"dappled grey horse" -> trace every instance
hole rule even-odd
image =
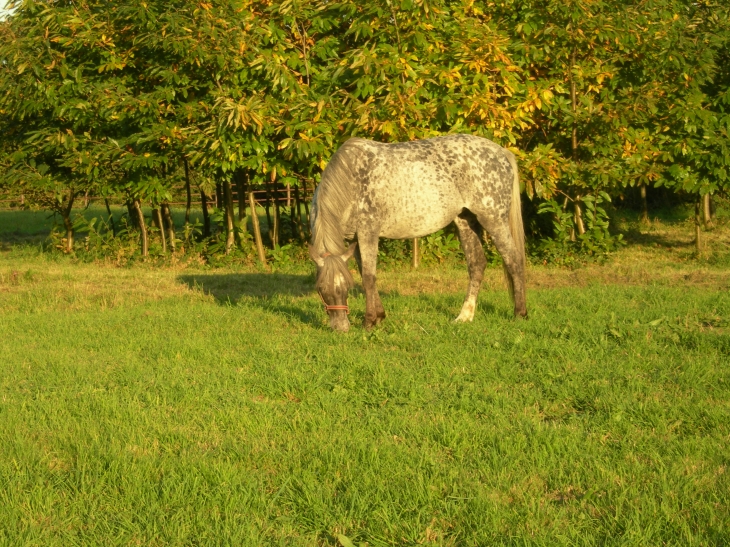
[[[518,171],[513,153],[488,140],[470,135],[451,135],[403,143],[385,144],[358,138],[348,139],[334,155],[324,171],[312,202],[310,255],[317,266],[316,288],[323,301],[333,329],[343,331],[349,330],[347,295],[354,282],[345,262],[354,255],[359,267],[366,296],[365,327],[369,329],[385,318],[385,312],[376,287],[376,265],[379,238],[407,239],[425,236],[455,222],[468,265],[469,283],[467,294],[457,321],[469,321],[473,319],[486,262],[480,238],[482,228],[487,231],[503,259],[508,288],[513,298],[515,316],[526,316],[524,231],[522,222]],[[357,242],[344,247],[345,240]]]

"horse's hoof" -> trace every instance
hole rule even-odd
[[[460,313],[454,321],[458,323],[472,322],[474,318],[476,306],[474,302],[469,299],[463,304]]]
[[[471,322],[473,321],[473,317],[464,317],[461,314],[452,321],[455,323],[466,323]]]
[[[475,310],[473,306],[465,306],[466,309],[462,309],[460,313],[454,320],[455,323],[463,323],[472,322],[475,314]]]

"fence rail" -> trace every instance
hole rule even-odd
[[[282,185],[275,184],[272,191],[258,188],[252,191],[257,205],[263,207],[267,204],[275,201],[288,207],[295,202],[295,190]],[[73,209],[85,208],[94,203],[104,204],[104,198],[97,196],[89,195],[78,199]],[[180,196],[185,194],[185,186],[176,186],[172,188],[174,201],[167,202],[172,206],[187,206],[187,200],[180,200]],[[11,206],[25,206],[25,201],[22,196],[18,198],[10,198],[8,194],[0,194],[0,205],[7,204]],[[219,197],[215,191],[212,195],[206,194],[207,204],[212,207],[220,208]],[[202,206],[199,189],[191,191],[191,207]],[[233,203],[239,203],[239,193],[236,186],[232,184],[231,191]],[[300,196],[302,203],[311,201],[311,190],[307,189],[306,197]],[[109,205],[123,206],[127,203],[111,199]],[[243,201],[247,204],[247,195]]]

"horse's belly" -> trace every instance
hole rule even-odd
[[[420,237],[431,234],[443,228],[453,221],[461,211],[464,206],[452,199],[454,194],[447,197],[442,194],[430,196],[427,188],[423,188],[421,193],[414,194],[413,199],[400,201],[395,207],[391,206],[381,220],[380,231],[380,236],[392,239],[402,239]]]
[[[402,217],[387,223],[381,227],[380,236],[391,239],[404,239],[422,237],[433,233],[443,228],[453,221],[458,213],[448,215],[428,215],[424,218],[419,216],[411,217]]]

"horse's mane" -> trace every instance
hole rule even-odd
[[[335,276],[337,273],[341,274],[346,284],[348,289],[354,288],[355,282],[349,270],[345,261],[338,255],[328,255],[323,258],[323,264],[319,269],[315,285],[316,289],[325,288],[329,288],[334,282]]]
[[[339,257],[347,250],[344,244],[344,235],[345,223],[359,195],[356,176],[351,167],[355,162],[359,151],[357,144],[362,139],[350,139],[343,144],[333,156],[322,174],[321,182],[315,192],[312,205],[313,212],[311,229],[312,237],[311,243],[315,250],[321,254],[330,253]]]

